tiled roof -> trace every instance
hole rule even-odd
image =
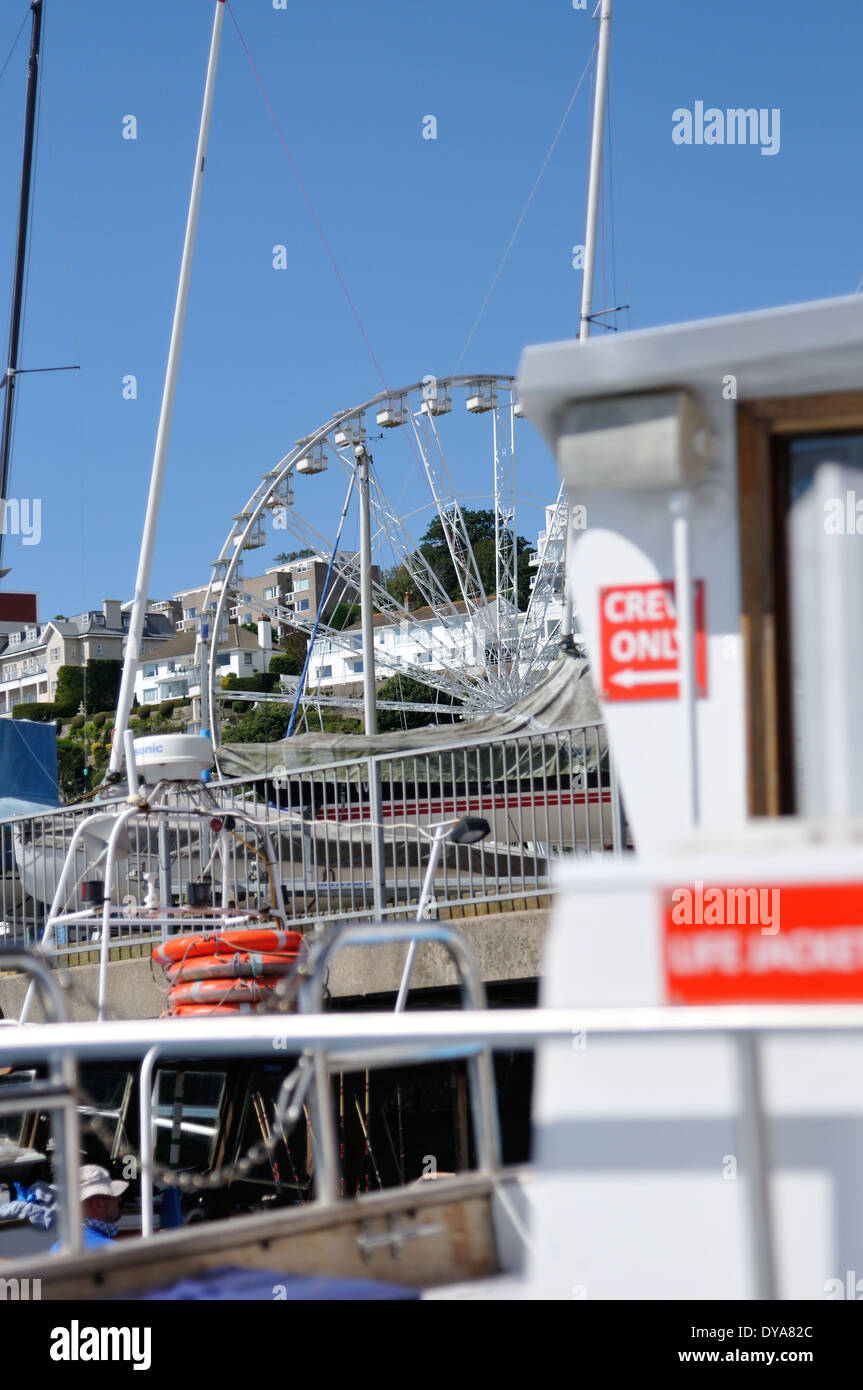
[[[38,624],[28,624],[18,629],[23,633],[34,625],[39,628],[40,636],[11,645],[8,636],[0,636],[0,656],[4,657],[37,651],[49,645],[52,631],[67,639],[77,640],[82,638],[96,636],[112,639],[126,638],[128,628],[111,628],[96,624],[93,620],[99,610],[92,610],[65,620],[54,619]],[[174,626],[170,618],[164,613],[146,613],[143,636],[152,639],[174,633]]]
[[[166,659],[195,654],[196,636],[193,631],[186,631],[163,643],[156,649],[143,655],[138,664],[148,664]],[[220,642],[219,647],[222,652],[234,649],[245,650],[253,650],[258,648],[257,635],[235,624],[230,624],[228,642]]]

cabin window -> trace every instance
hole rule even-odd
[[[863,392],[745,402],[738,411],[738,472],[741,554],[742,614],[747,705],[749,812],[754,815],[821,814],[825,806],[830,690],[857,704],[860,689],[837,671],[828,669],[829,657],[824,648],[824,611],[853,613],[863,573],[860,537],[863,533]],[[843,649],[863,641],[851,635]],[[824,589],[831,584],[837,590],[832,600]]]
[[[82,1117],[99,1117],[98,1138],[107,1150],[106,1157],[112,1160],[117,1159],[127,1145],[126,1121],[133,1080],[132,1073],[124,1071],[92,1071],[88,1069],[83,1076],[83,1085],[85,1100],[80,1109]],[[108,1149],[109,1133],[112,1141]]]
[[[218,1135],[218,1123],[227,1074],[223,1073],[179,1070],[160,1070],[156,1077],[153,1095],[153,1137],[155,1161],[171,1168],[206,1168],[212,1164]]]

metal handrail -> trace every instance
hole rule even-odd
[[[308,780],[322,772],[342,770],[348,765],[411,759],[463,751],[467,746],[471,751],[516,739],[551,738],[593,729],[605,730],[605,720],[598,719],[567,725],[548,727],[527,727],[514,731],[446,741],[429,745],[410,746],[374,754],[362,754],[353,757],[294,767],[282,768],[278,776]],[[267,772],[252,774],[231,778],[221,776],[210,784],[215,789],[244,785],[255,779],[263,781],[272,778],[276,770],[276,765]]]
[[[33,983],[42,986],[46,1002],[50,1007],[52,1016],[46,1020],[53,1023],[69,1021],[64,997],[56,978],[45,961],[34,954],[19,947],[2,945],[0,949],[0,971],[16,971],[25,973],[33,977]]]
[[[215,818],[224,819],[228,813],[217,806],[178,806],[156,802],[156,796],[160,791],[170,787],[170,783],[160,783],[151,791],[149,800],[136,801],[132,804],[120,803],[107,841],[105,869],[106,897],[102,908],[93,925],[99,925],[100,953],[98,995],[98,1022],[104,1019],[107,994],[107,972],[113,915],[120,908],[112,902],[118,849],[125,826],[138,816],[169,824],[172,818],[185,822],[193,821],[208,822]],[[279,869],[268,827],[242,808],[231,808],[230,816],[256,834],[261,840],[272,883],[272,901],[269,912],[286,926],[286,915],[279,888]],[[66,893],[70,867],[74,861],[80,839],[87,831],[89,816],[85,816],[75,827],[41,938],[40,947],[43,951],[47,949],[58,924],[65,916],[60,909]],[[25,999],[21,1014],[22,1020],[27,1018],[32,996],[32,985]]]
[[[36,1080],[29,1085],[5,1088],[0,1113],[40,1110],[50,1113],[57,1185],[65,1194],[65,1202],[60,1204],[58,1227],[61,1248],[76,1251],[81,1248],[81,1211],[78,1176],[80,1142],[77,1087],[78,1079],[77,1062],[74,1053],[55,1041],[44,1050],[50,1074],[45,1081]],[[12,970],[28,974],[43,991],[43,1006],[48,1017],[48,1027],[52,1028],[69,1023],[66,1004],[57,980],[45,962],[33,954],[19,948],[2,946],[0,950],[0,970]],[[2,1030],[6,1035],[22,1031],[14,1027]]]
[[[303,969],[303,979],[298,994],[298,1007],[302,1014],[320,1014],[323,1009],[323,992],[326,975],[335,956],[348,947],[436,942],[448,950],[458,973],[463,1008],[477,1010],[486,1009],[485,990],[474,958],[465,940],[457,930],[445,922],[410,923],[373,926],[344,926],[323,942]],[[500,1139],[491,1054],[487,1047],[467,1057],[470,1085],[471,1105],[479,1170],[489,1172],[500,1166]],[[334,1202],[338,1196],[335,1128],[328,1090],[330,1066],[322,1049],[316,1046],[312,1053],[314,1061],[314,1112],[317,1120],[318,1154],[315,1177],[316,1195],[321,1202]]]
[[[863,1032],[863,1004],[757,1006],[644,1006],[481,1010],[468,1012],[421,1011],[400,1013],[297,1015],[239,1015],[227,1022],[222,1018],[150,1019],[91,1021],[4,1027],[0,1032],[0,1058],[5,1065],[10,1054],[18,1065],[41,1060],[54,1048],[70,1049],[88,1061],[110,1055],[113,1059],[142,1058],[155,1043],[171,1048],[173,1057],[221,1057],[229,1047],[232,1056],[258,1056],[277,1050],[300,1054],[314,1044],[351,1052],[356,1060],[371,1046],[389,1049],[395,1061],[408,1045],[417,1057],[421,1050],[432,1059],[444,1048],[452,1055],[465,1054],[485,1044],[505,1050],[529,1049],[546,1040],[582,1038],[585,1034],[633,1036],[666,1035]]]

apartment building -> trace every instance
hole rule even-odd
[[[484,637],[466,613],[464,602],[455,604],[459,617],[448,616],[446,622],[429,607],[417,608],[408,620],[395,621],[379,613],[373,617],[376,676],[380,681],[406,666],[425,667],[430,671],[451,667],[480,673],[485,657]],[[361,685],[363,678],[362,634],[360,624],[355,624],[337,637],[319,637],[313,645],[309,676],[310,684],[325,693]],[[494,622],[494,600],[489,608],[490,622]]]
[[[264,605],[274,603],[298,615],[302,621],[314,619],[325,587],[328,561],[314,555],[270,567],[261,575],[236,578],[231,590],[242,590],[244,597],[233,593],[227,609],[228,621],[242,626],[245,622],[255,624],[265,618],[271,618],[274,638],[279,641],[293,626],[287,621],[277,619],[267,612]],[[175,592],[173,602],[179,611],[176,623],[177,631],[194,631],[197,619],[201,617],[207,591],[205,586]],[[340,603],[354,603],[359,601],[358,589],[334,576],[326,589],[325,616]],[[379,579],[379,567],[373,566],[373,577]],[[216,602],[211,599],[210,609],[215,612]],[[215,592],[220,592],[221,585],[216,583]],[[348,559],[356,559],[356,555],[347,555]]]
[[[50,701],[55,698],[58,672],[61,666],[85,666],[88,659],[122,659],[129,626],[132,604],[105,599],[100,610],[92,610],[64,619],[55,619],[41,623],[35,620],[0,633],[0,716],[10,716],[14,705]],[[171,620],[163,613],[147,612],[142,637],[142,654],[174,637]]]

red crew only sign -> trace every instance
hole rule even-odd
[[[679,694],[679,658],[673,582],[613,586],[600,589],[601,695],[608,701],[677,699]],[[695,682],[697,695],[705,696],[707,692],[706,649],[703,581],[697,581],[695,587]]]

